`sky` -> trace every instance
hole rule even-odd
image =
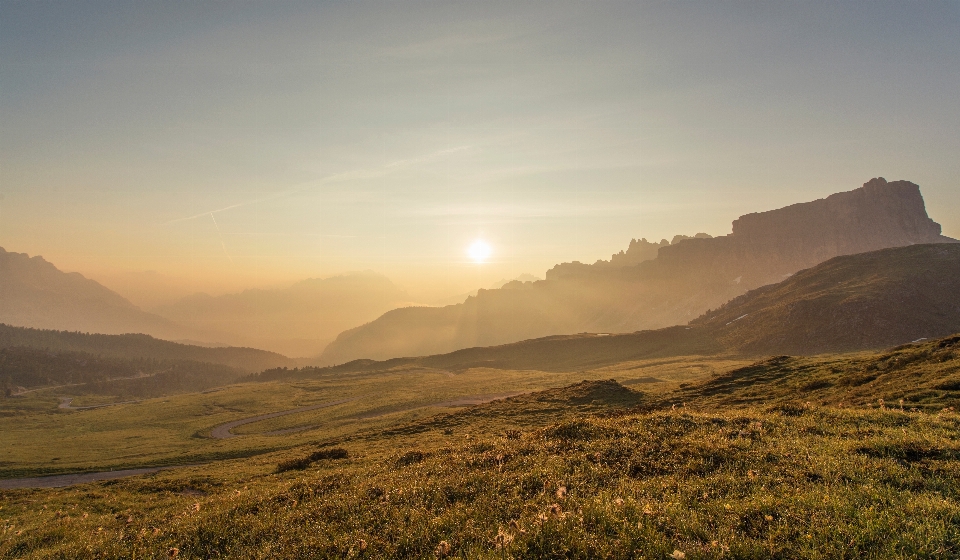
[[[443,297],[524,273],[538,274],[563,261],[593,262],[625,248],[631,238],[668,239],[677,234],[727,234],[735,217],[853,189],[876,176],[919,183],[930,215],[954,238],[960,230],[960,2],[494,2],[49,2],[0,2],[0,247],[34,255],[107,283],[153,275],[182,291],[225,292],[365,269],[382,272],[422,300]],[[486,244],[484,264],[475,263],[469,252],[479,240]]]

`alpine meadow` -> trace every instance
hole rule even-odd
[[[12,2],[0,7],[0,559],[667,559],[960,559],[960,158],[960,7],[957,3],[692,1],[410,2]]]

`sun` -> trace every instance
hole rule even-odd
[[[475,241],[468,247],[467,252],[470,258],[475,262],[479,264],[485,262],[490,256],[492,252],[492,248],[488,243],[481,239]]]

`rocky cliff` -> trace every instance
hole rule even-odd
[[[569,262],[552,269],[544,281],[511,285],[510,289],[482,290],[462,304],[443,308],[411,308],[392,311],[371,323],[343,333],[324,350],[320,363],[339,363],[358,358],[382,359],[511,342],[548,335],[584,332],[628,332],[682,324],[754,288],[781,281],[792,274],[837,256],[921,243],[938,243],[955,241],[942,236],[940,226],[928,217],[918,185],[905,181],[890,182],[877,177],[860,188],[821,199],[766,212],[745,215],[734,221],[732,234],[720,237],[699,236],[657,246],[657,258],[623,266],[613,266],[614,260],[624,262],[622,257],[589,265]]]

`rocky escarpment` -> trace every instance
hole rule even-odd
[[[584,332],[629,332],[682,324],[754,288],[781,281],[800,270],[838,256],[907,245],[956,241],[941,235],[941,227],[928,217],[918,185],[905,181],[888,182],[877,177],[860,188],[818,200],[740,217],[729,235],[713,238],[702,236],[657,246],[657,258],[620,267],[604,260],[593,265],[569,263],[553,268],[543,282],[513,283],[501,290],[482,290],[462,304],[440,308],[408,308],[391,312],[368,324],[343,333],[323,351],[322,362],[337,363],[359,358],[383,359],[498,344],[551,335]],[[650,249],[641,243],[638,249]]]
[[[791,274],[837,256],[867,252],[890,247],[954,241],[941,235],[941,226],[927,216],[919,186],[909,181],[888,182],[882,178],[875,178],[856,190],[834,194],[824,199],[797,204],[766,212],[746,214],[734,221],[731,235],[710,239],[693,239],[662,248],[658,255],[658,266],[667,270],[669,275],[683,274],[708,275],[718,280],[726,280],[747,289],[779,281]]]

